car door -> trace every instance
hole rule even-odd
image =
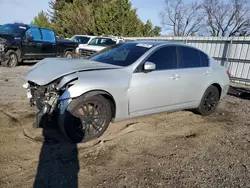
[[[182,103],[184,108],[185,107],[191,107],[196,105],[197,103],[201,98],[204,92],[207,82],[207,80],[211,74],[211,70],[209,66],[209,61],[208,56],[199,50],[191,47],[185,46],[179,46],[177,47],[178,53],[178,70],[177,74],[182,78],[181,80],[185,81],[185,84],[183,84],[183,91],[185,92],[180,93],[180,103]]]
[[[158,49],[154,52],[139,66],[143,66],[144,62],[151,62],[156,65],[156,69],[151,72],[144,72],[141,67],[138,68],[133,74],[131,80],[129,92],[129,112],[131,116],[143,115],[155,113],[178,108],[178,105],[180,101],[180,92],[182,92],[183,82],[181,82],[179,77],[176,73],[177,69],[177,53],[176,46],[165,46]]]
[[[23,59],[28,60],[37,59],[41,59],[42,55],[41,49],[42,41],[42,37],[40,31],[37,27],[32,27],[26,31],[25,36],[22,43],[22,53]],[[30,38],[30,39],[27,38],[31,37]]]
[[[55,57],[56,55],[56,43],[55,34],[53,30],[46,29],[44,28],[40,28],[40,29],[42,36],[42,40],[41,51],[43,58],[51,57]]]

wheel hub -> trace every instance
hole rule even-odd
[[[209,111],[213,110],[213,109],[216,105],[216,100],[215,93],[211,92],[207,94],[204,104],[205,109]]]
[[[76,112],[78,117],[81,119],[81,126],[80,124],[76,131],[83,131],[85,135],[86,135],[89,137],[93,137],[101,132],[105,124],[106,118],[107,117],[106,112],[101,103],[88,103],[80,106],[78,108]]]

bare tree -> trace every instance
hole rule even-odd
[[[202,5],[201,5],[196,2],[194,2],[190,4],[185,4],[184,5],[183,0],[165,0],[165,9],[161,14],[163,28],[171,31],[173,35],[178,36],[185,36],[192,35],[198,32],[202,24],[201,24],[203,20],[204,16],[203,12],[202,11]]]
[[[205,11],[206,15],[206,20],[210,34],[213,36],[238,36],[245,35],[249,34],[250,18],[250,9],[248,0],[231,0],[230,2],[226,3],[224,1],[218,0],[204,0],[203,7]]]

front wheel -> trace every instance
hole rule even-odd
[[[90,97],[82,96],[78,98],[73,100],[69,105],[64,113],[65,114],[60,115],[60,126],[61,130],[67,138],[75,143],[86,142],[99,137],[103,135],[110,123],[112,117],[111,106],[108,100],[98,94],[97,96]]]
[[[71,51],[67,51],[66,53],[65,51],[64,57],[67,58],[73,58],[73,55]]]
[[[10,52],[9,50],[6,54],[7,58],[8,56],[7,60],[3,61],[1,64],[6,67],[14,67],[18,66],[19,62],[18,60],[18,56],[15,51],[10,50]]]
[[[199,106],[195,111],[196,112],[204,116],[208,116],[212,114],[216,109],[216,108],[218,105],[220,97],[220,94],[218,88],[212,85],[209,87],[208,87],[203,96]]]

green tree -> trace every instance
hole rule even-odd
[[[65,5],[70,4],[72,4],[74,0],[51,0],[49,1],[50,9],[53,11],[49,11],[52,23],[53,22],[55,22],[59,15],[62,10],[64,9]]]
[[[33,25],[46,28],[51,28],[52,26],[50,22],[48,17],[44,11],[40,11],[42,12],[38,13],[38,15],[34,17],[34,20],[30,23]]]
[[[155,32],[156,35],[160,35],[157,33],[157,29],[153,30],[151,21],[150,24],[151,24],[147,30],[147,25],[144,26],[144,24],[138,17],[137,13],[137,9],[132,9],[132,5],[130,1],[128,0],[113,0],[96,10],[95,18],[96,30],[96,34],[103,34],[103,33],[107,34],[125,36],[146,36],[146,33]]]
[[[160,33],[160,28],[158,27],[153,28],[152,23],[148,23],[144,24],[138,17],[137,13],[137,9],[133,9],[130,1],[128,0],[63,0],[50,0],[50,6],[52,10],[50,13],[50,18],[53,28],[59,36],[64,37],[69,37],[76,34],[91,34],[100,35],[104,34],[108,35],[125,36],[158,36]]]
[[[79,0],[75,0],[71,3],[72,2],[63,3],[65,4],[59,6],[55,4],[54,6],[57,7],[56,13],[53,18],[54,29],[59,36],[65,37],[69,37],[75,34],[94,34],[93,29],[95,25],[94,23],[94,19],[93,15],[94,5],[86,1]]]
[[[152,37],[156,36],[160,36],[161,28],[157,26],[153,27],[153,25],[151,21],[149,20],[147,20],[146,24],[144,26],[143,31],[143,35],[145,36]]]

